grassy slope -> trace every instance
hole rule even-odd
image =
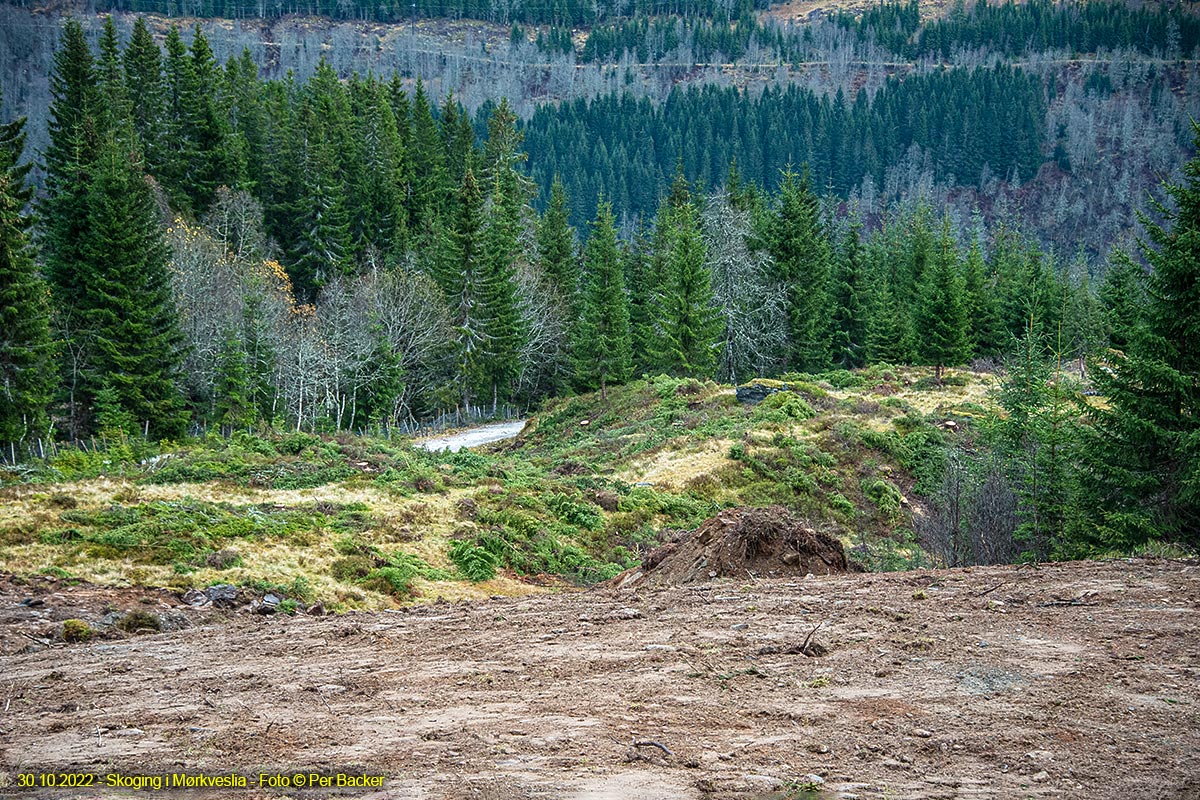
[[[879,369],[790,378],[790,390],[753,407],[739,404],[731,387],[659,377],[612,389],[607,403],[594,394],[558,400],[532,419],[521,438],[480,452],[432,455],[401,442],[307,435],[219,438],[153,451],[120,444],[100,453],[69,451],[10,478],[0,493],[0,565],[17,574],[46,573],[104,583],[186,588],[224,582],[282,591],[299,604],[320,600],[336,608],[379,608],[408,600],[529,593],[546,586],[593,582],[636,563],[666,529],[692,527],[726,505],[783,503],[806,515],[816,526],[839,534],[873,569],[896,568],[919,562],[923,556],[912,543],[912,515],[922,513],[921,497],[940,482],[941,456],[951,435],[936,425],[953,417],[961,435],[970,435],[970,420],[984,413],[990,378],[962,372],[947,386],[935,387],[922,369]]]

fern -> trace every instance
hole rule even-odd
[[[463,576],[474,582],[478,582],[491,579],[495,576],[497,565],[496,557],[492,552],[469,541],[461,540],[451,543],[449,550],[449,556],[452,562],[456,565]]]

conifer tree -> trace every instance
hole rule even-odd
[[[1166,224],[1142,218],[1148,238],[1140,247],[1153,270],[1146,280],[1148,300],[1142,325],[1136,327],[1124,353],[1111,350],[1104,369],[1091,371],[1098,389],[1108,400],[1107,406],[1088,406],[1091,423],[1085,449],[1083,478],[1086,489],[1084,508],[1093,512],[1094,538],[1099,546],[1126,549],[1162,537],[1178,537],[1193,545],[1200,543],[1200,389],[1200,259],[1200,156],[1185,164],[1183,181],[1165,186],[1176,208],[1157,207]],[[1195,145],[1200,148],[1200,127],[1193,123]]]
[[[633,365],[636,372],[648,371],[653,363],[653,347],[658,335],[657,293],[660,288],[654,247],[653,236],[646,230],[644,222],[640,222],[633,239],[623,251],[624,275],[630,306],[630,329]]]
[[[58,311],[68,328],[75,324],[74,315],[81,289],[77,267],[82,260],[82,249],[88,238],[88,193],[98,141],[99,125],[97,115],[99,96],[92,55],[78,21],[68,18],[64,23],[62,41],[54,57],[54,70],[51,77],[51,102],[49,127],[50,143],[43,155],[43,169],[45,176],[45,195],[39,206],[46,269],[51,282]]]
[[[775,211],[769,222],[766,237],[768,248],[774,260],[777,278],[785,285],[788,295],[789,368],[813,371],[825,368],[829,362],[830,305],[828,301],[830,258],[828,240],[819,215],[818,199],[809,188],[807,171],[799,177],[789,169],[784,171]]]
[[[969,322],[969,347],[974,354],[981,356],[997,356],[1004,350],[1006,335],[1002,328],[996,301],[995,290],[977,237],[972,242],[963,265],[964,291],[964,301]]]
[[[454,184],[449,181],[444,152],[436,123],[422,82],[418,79],[412,102],[411,164],[412,176],[412,193],[410,203],[410,229],[424,232],[447,207],[446,196]]]
[[[464,174],[457,200],[457,212],[454,224],[444,231],[434,276],[448,300],[453,329],[454,373],[453,386],[466,409],[471,406],[475,388],[480,381],[485,332],[481,298],[485,269],[484,232],[481,222],[483,215],[483,203],[473,171],[469,166]]]
[[[219,185],[239,188],[246,164],[240,162],[238,150],[231,140],[228,118],[222,114],[217,95],[219,72],[211,48],[197,21],[194,30],[190,53],[191,68],[184,73],[182,134],[187,141],[188,160],[183,187],[187,194],[192,208],[198,215],[207,210]]]
[[[170,289],[166,250],[150,190],[140,170],[133,145],[109,131],[102,144],[88,198],[88,237],[83,246],[82,274],[81,335],[85,340],[85,363],[83,395],[94,402],[103,388],[111,389],[117,405],[130,415],[140,429],[160,438],[181,434],[186,417],[178,387],[182,343]]]
[[[847,369],[863,366],[866,358],[866,310],[862,252],[859,223],[855,220],[847,230],[837,260],[837,269],[832,280],[833,322],[833,362]]]
[[[1078,438],[1076,428],[1077,413],[1062,379],[1061,360],[1052,363],[1046,351],[1059,349],[1048,343],[1039,323],[1031,313],[1026,330],[1007,360],[1007,375],[1000,389],[999,402],[1005,413],[995,423],[989,432],[999,453],[1005,461],[1009,481],[1020,499],[1015,540],[1025,547],[1026,556],[1035,560],[1076,555],[1068,536],[1074,488],[1071,466],[1074,460],[1074,446]]]
[[[128,93],[122,64],[120,43],[112,17],[106,16],[99,43],[100,56],[97,65],[98,81],[100,100],[98,106],[101,130],[107,130],[131,124],[132,105]]]
[[[902,363],[906,357],[903,343],[905,338],[905,318],[897,301],[888,276],[881,274],[876,277],[872,288],[866,330],[866,340],[867,362],[872,363]]]
[[[344,188],[338,169],[338,137],[321,121],[315,102],[307,101],[302,105],[297,123],[303,134],[296,160],[297,182],[303,189],[292,201],[291,211],[295,222],[295,234],[289,254],[289,270],[297,293],[310,297],[334,275],[349,273],[352,269],[349,220],[346,210]]]
[[[250,190],[255,190],[260,182],[269,162],[279,155],[268,150],[265,111],[263,103],[264,88],[258,77],[258,68],[248,48],[244,48],[238,59],[231,59],[227,62],[220,102],[223,113],[228,115],[231,147],[234,151],[234,162],[240,169],[244,164],[244,172],[239,183]]]
[[[245,349],[236,330],[228,330],[217,359],[217,373],[214,388],[214,400],[213,415],[216,422],[227,430],[246,426],[254,421],[254,409],[250,394],[250,380]]]
[[[98,107],[100,100],[93,56],[78,21],[68,18],[64,23],[61,42],[55,53],[50,85],[52,98],[49,123],[49,145],[42,155],[45,191],[37,206],[43,260],[53,299],[54,327],[64,345],[61,358],[63,400],[66,406],[67,434],[73,437],[82,435],[87,403],[81,395],[83,344],[80,336],[85,279],[81,266],[85,260],[84,249],[91,235],[89,224],[90,191],[101,133]]]
[[[169,196],[174,208],[186,210],[190,204],[188,173],[196,157],[194,140],[188,134],[193,114],[193,94],[196,83],[193,63],[177,26],[172,24],[165,35],[164,78],[164,102],[165,110],[159,138],[163,145],[158,178]]]
[[[165,113],[161,50],[150,33],[142,16],[138,16],[135,20],[131,37],[123,56],[124,75],[127,98],[137,98],[130,106],[133,129],[140,143],[147,171],[160,178],[164,164],[163,120]]]
[[[714,368],[716,355],[715,348],[722,324],[715,306],[710,273],[706,261],[706,250],[694,206],[689,202],[671,215],[672,228],[669,232],[665,279],[659,303],[661,335],[654,348],[657,363],[671,375],[709,376]]]
[[[499,402],[511,399],[514,383],[520,372],[519,354],[523,338],[522,322],[517,303],[516,284],[516,263],[519,253],[520,209],[511,197],[506,196],[501,184],[501,177],[498,173],[493,179],[493,189],[484,238],[484,248],[480,287],[480,307],[483,335],[481,358],[483,370],[483,389],[491,394],[494,413]]]
[[[607,389],[610,384],[619,384],[628,379],[632,368],[631,338],[629,323],[629,301],[624,289],[624,278],[611,205],[601,200],[584,252],[584,268],[582,281],[581,314],[575,334],[574,354],[576,361],[576,372],[580,387],[586,389],[600,388],[602,399],[607,399]]]
[[[407,217],[402,202],[404,153],[395,118],[384,86],[372,77],[364,81],[353,79],[350,84],[351,120],[351,146],[345,155],[347,199],[353,249],[360,258],[373,245],[393,262],[403,249],[407,236]]]
[[[919,334],[919,356],[924,364],[934,366],[937,382],[941,382],[944,367],[963,362],[969,355],[966,309],[963,298],[963,284],[958,265],[958,254],[950,235],[949,220],[945,219],[932,264],[926,269],[915,316],[915,326]]]
[[[579,280],[576,257],[575,234],[568,221],[570,216],[565,189],[560,178],[556,175],[553,181],[548,205],[538,227],[537,236],[538,257],[543,274],[549,283],[560,296],[572,302],[579,289]]]
[[[1099,295],[1109,346],[1123,352],[1138,337],[1146,304],[1146,276],[1144,270],[1126,253],[1117,250],[1110,266],[1101,283]]]
[[[6,446],[0,457],[18,460],[17,444],[48,434],[47,411],[54,383],[47,288],[38,271],[29,237],[29,220],[24,211],[32,195],[25,183],[31,165],[18,163],[25,141],[25,118],[0,125],[0,447]]]

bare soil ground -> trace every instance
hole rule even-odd
[[[901,573],[714,582],[631,592],[607,589],[333,616],[265,617],[184,610],[174,597],[141,590],[121,599],[111,590],[0,582],[0,768],[9,788],[20,771],[256,773],[263,768],[345,771],[356,768],[388,776],[384,788],[359,792],[377,798],[791,798],[799,784],[820,778],[826,798],[1200,798],[1200,565],[1194,562],[1137,560]],[[116,601],[158,607],[194,624],[161,633],[45,647],[15,633]],[[797,645],[811,637],[828,651],[821,657],[806,656]],[[253,786],[213,797],[273,796]],[[72,796],[116,796],[111,789]]]

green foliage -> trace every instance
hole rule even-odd
[[[82,278],[77,299],[81,328],[76,339],[86,353],[81,394],[95,400],[102,389],[111,388],[116,406],[158,439],[181,433],[184,421],[182,398],[176,384],[181,361],[181,344],[166,264],[167,255],[150,192],[139,170],[130,164],[131,144],[110,133],[102,142],[88,196],[88,230],[77,271]]]
[[[863,443],[893,457],[916,478],[916,488],[919,493],[929,495],[940,485],[945,465],[946,441],[941,431],[918,417],[909,416],[895,419],[896,431],[879,432],[868,429],[859,429],[859,437]]]
[[[1200,156],[1186,163],[1182,182],[1165,187],[1176,208],[1158,207],[1165,221],[1163,225],[1143,219],[1149,237],[1142,250],[1153,271],[1147,282],[1148,301],[1142,323],[1126,331],[1131,337],[1125,353],[1113,352],[1101,369],[1092,370],[1098,389],[1108,398],[1109,407],[1092,406],[1087,409],[1091,423],[1083,451],[1084,511],[1089,515],[1095,542],[1108,547],[1131,548],[1159,538],[1173,538],[1195,546],[1200,524],[1200,350],[1195,343],[1200,340]],[[1200,147],[1200,127],[1193,123],[1194,142]]]
[[[722,328],[713,297],[710,272],[706,262],[706,246],[699,227],[698,213],[691,201],[672,208],[668,197],[661,212],[659,225],[668,226],[664,239],[662,286],[656,303],[659,314],[657,322],[658,336],[652,351],[656,364],[671,375],[710,376],[715,366],[717,338]]]
[[[1072,465],[1076,460],[1075,448],[1079,438],[1077,409],[1071,388],[1065,382],[1061,370],[1049,363],[1045,355],[1045,341],[1037,324],[1031,320],[1029,331],[1019,344],[1020,349],[1009,359],[1008,375],[999,392],[999,402],[1006,415],[996,421],[992,429],[996,451],[1005,459],[1009,478],[1021,501],[1016,539],[1025,544],[1031,557],[1040,560],[1064,554],[1072,548],[1068,535],[1074,497]]]
[[[29,221],[23,211],[31,196],[24,182],[31,165],[19,163],[25,143],[25,119],[0,124],[0,329],[5,332],[0,338],[0,415],[0,446],[9,442],[9,458],[15,452],[15,444],[48,435],[47,407],[52,393],[54,376],[50,330],[50,311],[46,287],[37,267],[28,233]]]
[[[788,330],[791,349],[787,363],[794,369],[815,370],[826,367],[829,363],[830,309],[827,296],[830,267],[829,245],[820,215],[816,195],[810,190],[808,170],[798,177],[789,169],[784,172],[776,207],[766,234],[769,250],[774,259],[777,276],[787,291]]]
[[[880,511],[887,519],[894,520],[899,519],[903,497],[899,489],[891,482],[885,479],[872,479],[863,483],[862,489],[864,494]]]
[[[464,540],[455,540],[449,547],[448,554],[451,560],[466,578],[474,582],[489,580],[495,577],[497,565],[497,555],[491,551],[485,548]]]
[[[162,621],[157,615],[151,612],[139,609],[131,611],[120,617],[115,624],[117,628],[127,633],[156,632],[162,630]]]
[[[580,322],[574,334],[575,370],[578,382],[583,388],[599,388],[606,399],[609,383],[621,383],[628,379],[631,371],[632,346],[629,301],[624,288],[624,277],[617,247],[615,223],[609,207],[601,202],[585,250]]]
[[[816,413],[812,407],[798,394],[788,391],[782,391],[771,394],[754,408],[753,417],[757,422],[768,423],[785,424],[812,418]]]
[[[409,598],[413,594],[412,580],[415,573],[409,569],[391,566],[373,569],[361,582],[365,588],[401,599]]]
[[[242,507],[189,500],[87,510],[68,510],[60,514],[61,521],[76,527],[48,534],[53,539],[96,558],[127,559],[140,563],[171,564],[178,561],[195,566],[205,565],[207,556],[221,550],[231,540],[269,537],[290,538],[304,535],[328,524],[328,517],[310,511],[263,509],[254,506]]]
[[[856,551],[852,557],[861,562],[870,572],[906,571],[930,567],[930,561],[917,543],[917,537],[912,530],[900,530],[894,538],[882,538]]]
[[[68,619],[63,621],[61,635],[64,642],[81,642],[89,640],[95,635],[95,631],[84,621],[79,619]]]
[[[924,364],[935,366],[937,378],[941,380],[943,367],[963,362],[969,354],[967,309],[964,303],[964,287],[957,260],[957,255],[950,237],[949,218],[944,221],[942,236],[931,268],[926,271],[921,285],[919,303],[914,323],[919,333],[919,356]]]

